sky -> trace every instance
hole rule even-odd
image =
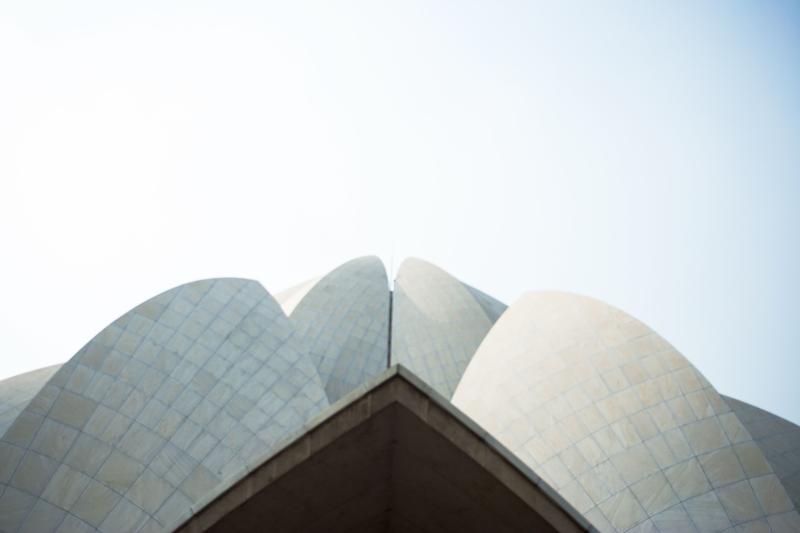
[[[509,304],[528,290],[557,289],[597,297],[644,321],[688,357],[719,391],[800,422],[800,3],[775,1],[573,2],[502,1],[306,2],[219,1],[153,2],[6,0],[0,12],[0,378],[65,361],[116,317],[157,293],[195,279],[224,276],[256,278],[272,293],[319,275],[356,256],[375,254],[394,272],[404,256],[422,257]]]

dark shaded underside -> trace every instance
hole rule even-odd
[[[375,388],[382,390],[384,398],[372,398],[374,389],[364,397],[350,403],[240,481],[219,499],[212,502],[182,527],[181,531],[248,532],[252,531],[359,532],[453,532],[579,531],[583,528],[549,494],[504,459],[493,446],[476,435],[452,414],[440,409],[421,391],[396,376]]]

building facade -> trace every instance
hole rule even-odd
[[[401,265],[391,291],[381,260],[369,257],[352,260],[324,276],[272,296],[257,281],[218,279],[189,283],[156,296],[117,319],[64,364],[0,381],[0,531],[424,531],[539,530],[800,532],[800,428],[741,401],[724,397],[668,342],[636,319],[591,298],[556,292],[527,293],[509,307],[426,262],[410,258]]]

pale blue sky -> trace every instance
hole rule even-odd
[[[319,274],[356,255],[379,254],[388,266],[409,255],[421,256],[510,304],[526,289],[559,289],[595,296],[643,319],[691,359],[719,390],[800,422],[800,211],[800,4],[793,2],[380,2],[107,2],[48,2],[13,0],[0,4],[0,240],[2,244],[0,330],[3,341],[0,378],[65,360],[115,317],[146,298],[182,282],[216,275],[257,278],[272,292]]]

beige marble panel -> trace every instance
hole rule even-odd
[[[451,397],[467,365],[486,334],[505,306],[487,295],[469,287],[438,267],[419,259],[409,258],[401,264],[395,281],[392,312],[392,325],[391,364],[401,364],[419,376],[445,397]]]
[[[105,532],[132,531],[148,521],[163,529],[191,511],[191,506],[218,493],[228,479],[246,472],[248,462],[262,457],[329,403],[316,370],[295,336],[294,329],[276,302],[258,283],[245,280],[223,279],[191,283],[166,292],[133,309],[103,330],[50,378],[0,437],[0,527],[2,531],[98,530]]]
[[[732,423],[733,428],[725,430],[735,434],[746,432],[751,435],[763,456],[753,449],[753,443],[745,443],[736,447],[743,466],[750,476],[766,474],[771,470],[777,475],[796,507],[800,506],[800,426],[766,411],[736,399],[724,397],[736,416],[736,422],[741,421],[741,428]]]
[[[296,307],[306,295],[317,283],[322,277],[318,277],[300,283],[282,291],[274,295],[275,300],[279,303],[284,312],[288,316],[290,317]]]
[[[526,294],[505,311],[477,349],[453,397],[453,403],[491,432],[572,503],[583,510],[601,531],[717,531],[796,512],[778,478],[765,468],[765,458],[735,414],[705,378],[665,340],[637,320],[616,309],[592,299],[564,293],[542,292]]]
[[[315,365],[326,392],[329,402],[334,402],[359,385],[378,375],[388,367],[390,294],[386,272],[380,259],[372,256],[355,259],[345,263],[317,281],[296,305],[291,313],[290,320],[307,353]]]
[[[62,365],[54,365],[11,377],[0,381],[0,436],[2,436],[11,424]]]

